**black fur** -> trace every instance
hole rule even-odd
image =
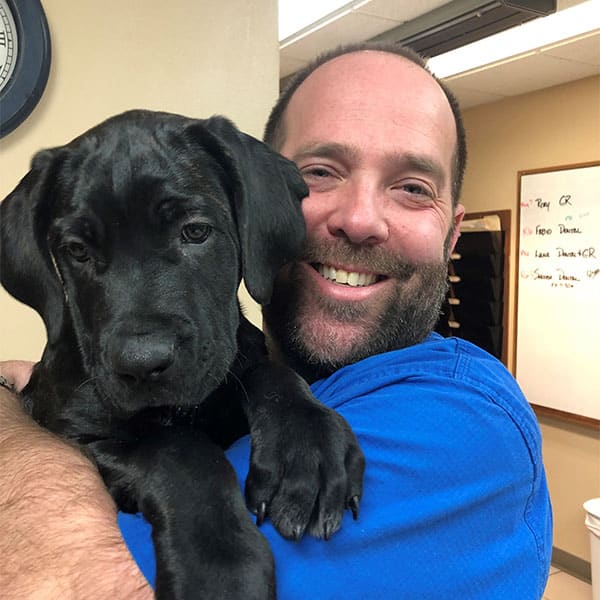
[[[200,120],[150,111],[131,111],[108,120],[64,146],[36,154],[30,172],[0,206],[2,283],[11,294],[41,314],[48,332],[47,346],[23,395],[24,406],[41,425],[80,444],[96,462],[111,493],[123,511],[141,511],[152,524],[157,558],[157,598],[274,599],[275,595],[274,565],[269,546],[249,517],[236,477],[222,450],[249,429],[252,443],[250,472],[246,485],[246,500],[261,522],[266,513],[283,536],[296,540],[307,530],[319,537],[328,537],[339,528],[344,507],[356,507],[361,494],[364,460],[353,435],[343,419],[314,400],[306,383],[289,369],[270,363],[261,333],[244,318],[235,295],[242,275],[252,296],[260,303],[268,303],[276,271],[301,253],[305,235],[300,203],[308,191],[295,166],[221,117]]]

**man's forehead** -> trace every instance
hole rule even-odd
[[[304,89],[309,88],[313,85],[328,87],[327,83],[331,79],[337,83],[344,82],[348,84],[359,83],[366,86],[370,85],[385,86],[403,85],[403,81],[412,80],[429,84],[434,88],[438,86],[431,74],[420,65],[405,57],[400,55],[378,50],[362,50],[341,55],[331,59],[316,68],[300,85],[294,95]]]
[[[298,87],[291,97],[286,113],[297,113],[316,103],[323,111],[341,106],[345,103],[350,111],[352,105],[375,109],[387,107],[400,109],[407,103],[413,104],[423,99],[447,112],[448,117],[452,118],[451,109],[446,95],[434,77],[423,67],[402,56],[382,51],[365,50],[348,53],[334,58],[316,68]]]
[[[445,93],[432,75],[421,66],[402,56],[380,51],[357,51],[334,58],[314,70],[292,95],[284,117],[285,140],[312,137],[315,127],[321,134],[336,128],[336,134],[346,141],[353,136],[383,136],[382,142],[389,144],[394,133],[403,135],[414,125],[423,126],[420,133],[427,135],[426,129],[436,130],[454,148],[456,141],[456,129],[451,107]]]

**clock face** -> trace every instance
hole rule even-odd
[[[18,42],[16,25],[11,11],[5,0],[0,0],[0,92],[10,80],[16,64],[18,53]]]
[[[47,21],[40,0],[0,0],[0,137],[9,133],[22,123],[33,111],[43,94],[49,74],[51,56],[50,35]]]

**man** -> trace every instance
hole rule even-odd
[[[263,312],[271,351],[311,380],[316,397],[344,415],[359,438],[367,459],[364,494],[358,523],[347,517],[341,530],[328,543],[305,538],[295,544],[281,539],[268,522],[262,526],[276,557],[279,598],[532,599],[542,597],[549,566],[551,543],[551,512],[541,457],[541,441],[535,418],[510,374],[496,360],[468,343],[431,334],[446,288],[446,266],[465,209],[457,202],[465,163],[464,134],[455,100],[426,69],[418,56],[392,47],[367,44],[340,49],[305,70],[276,106],[267,126],[266,141],[298,164],[311,191],[303,203],[309,238],[305,260],[286,266],[278,277],[272,302]],[[4,420],[0,422],[0,464],[1,499],[8,508],[9,517],[0,516],[2,556],[21,555],[35,585],[48,581],[66,597],[147,598],[149,591],[132,564],[113,525],[114,515],[97,479],[76,452],[37,430],[3,397]],[[151,579],[153,566],[148,528],[138,517],[119,516],[126,541]],[[228,451],[243,483],[250,452],[246,437]],[[54,478],[58,460],[75,465],[77,481],[64,471],[57,483],[40,477],[38,453]],[[53,580],[46,579],[58,556],[67,560]],[[40,537],[37,549],[29,529],[14,523],[22,518]],[[59,524],[66,510],[75,523]],[[28,578],[16,575],[24,587]]]

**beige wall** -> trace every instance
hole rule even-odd
[[[76,135],[108,116],[130,108],[146,108],[176,112],[198,117],[221,113],[231,118],[245,131],[260,137],[269,110],[278,92],[277,0],[170,0],[166,2],[142,0],[43,0],[51,32],[53,57],[49,82],[43,98],[27,121],[0,141],[0,198],[4,198],[27,171],[31,155],[40,148],[66,143]],[[46,335],[40,318],[29,309],[17,303],[0,288],[0,359],[14,357],[38,360]],[[249,306],[250,317],[256,322],[261,321],[255,306]]]
[[[462,200],[469,212],[508,209],[512,210],[511,263],[509,323],[509,367],[514,368],[514,304],[517,189],[517,172],[521,170],[600,160],[600,78],[594,77],[466,110],[464,115],[468,141],[469,159]],[[589,561],[590,556],[587,532],[583,524],[584,512],[580,505],[588,498],[600,496],[600,433],[597,428],[574,425],[546,417],[541,417],[544,457],[554,509],[555,523],[554,546]]]

